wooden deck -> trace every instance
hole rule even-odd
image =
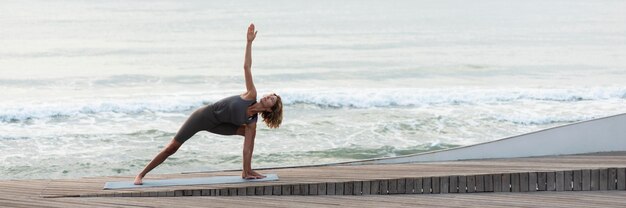
[[[332,166],[274,169],[259,171],[263,173],[278,173],[280,181],[237,184],[168,187],[121,190],[101,190],[106,181],[132,180],[134,176],[100,177],[84,178],[72,180],[16,180],[0,181],[0,206],[15,207],[76,207],[163,206],[167,207],[176,206],[186,207],[209,206],[221,207],[254,206],[289,207],[334,206],[358,207],[367,206],[421,206],[464,207],[470,206],[493,207],[510,206],[527,207],[548,206],[553,207],[626,206],[626,181],[626,152],[546,157],[458,161],[446,162],[373,165],[345,166]],[[207,173],[148,175],[147,179],[197,177],[224,175],[240,175],[234,171]],[[199,196],[195,197],[168,197],[164,196]],[[150,197],[136,197],[132,196],[154,196]]]
[[[560,192],[508,193],[485,193],[463,194],[413,195],[378,195],[356,196],[263,196],[227,197],[106,197],[76,198],[58,198],[28,201],[24,200],[15,201],[0,199],[0,207],[136,207],[243,207],[247,208],[254,207],[275,207],[296,208],[301,207],[305,208],[316,207],[353,207],[357,208],[370,207],[457,207],[461,208],[474,207],[525,207],[529,208],[544,207],[581,208],[598,207],[609,208],[613,207],[618,208],[626,207],[626,191],[582,191],[580,192]]]

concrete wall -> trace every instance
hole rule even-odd
[[[626,114],[617,115],[571,124],[498,140],[490,142],[456,148],[438,151],[398,157],[373,159],[343,163],[344,164],[374,164],[418,162],[443,161],[496,158],[506,158],[540,156],[602,152],[619,151],[626,151]]]

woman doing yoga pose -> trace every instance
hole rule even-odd
[[[282,104],[281,97],[273,93],[264,96],[257,102],[257,93],[252,79],[251,68],[251,45],[256,36],[257,32],[253,24],[248,27],[247,36],[247,41],[245,53],[244,74],[246,85],[246,92],[242,94],[228,97],[218,101],[210,105],[204,106],[193,112],[179,130],[175,136],[165,148],[159,153],[155,157],[135,178],[134,184],[141,185],[143,177],[149,172],[178,150],[181,145],[199,131],[203,130],[222,135],[237,135],[244,136],[243,153],[243,163],[242,178],[247,179],[260,179],[266,177],[254,171],[251,169],[251,163],[256,133],[256,123],[259,112],[264,121],[269,128],[278,128],[282,121]]]

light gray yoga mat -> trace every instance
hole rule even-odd
[[[142,188],[149,187],[174,186],[195,185],[204,185],[217,184],[234,183],[257,182],[270,181],[279,180],[277,174],[265,174],[266,178],[260,179],[242,179],[241,176],[217,176],[213,177],[191,178],[175,179],[153,180],[144,180],[142,185],[134,185],[132,181],[106,182],[103,189],[107,190],[114,189]]]

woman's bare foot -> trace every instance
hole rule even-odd
[[[137,175],[134,181],[134,185],[141,185],[143,184],[142,179],[142,177],[138,176]]]
[[[242,178],[245,179],[261,179],[267,177],[265,176],[264,176],[253,171],[242,171]]]

